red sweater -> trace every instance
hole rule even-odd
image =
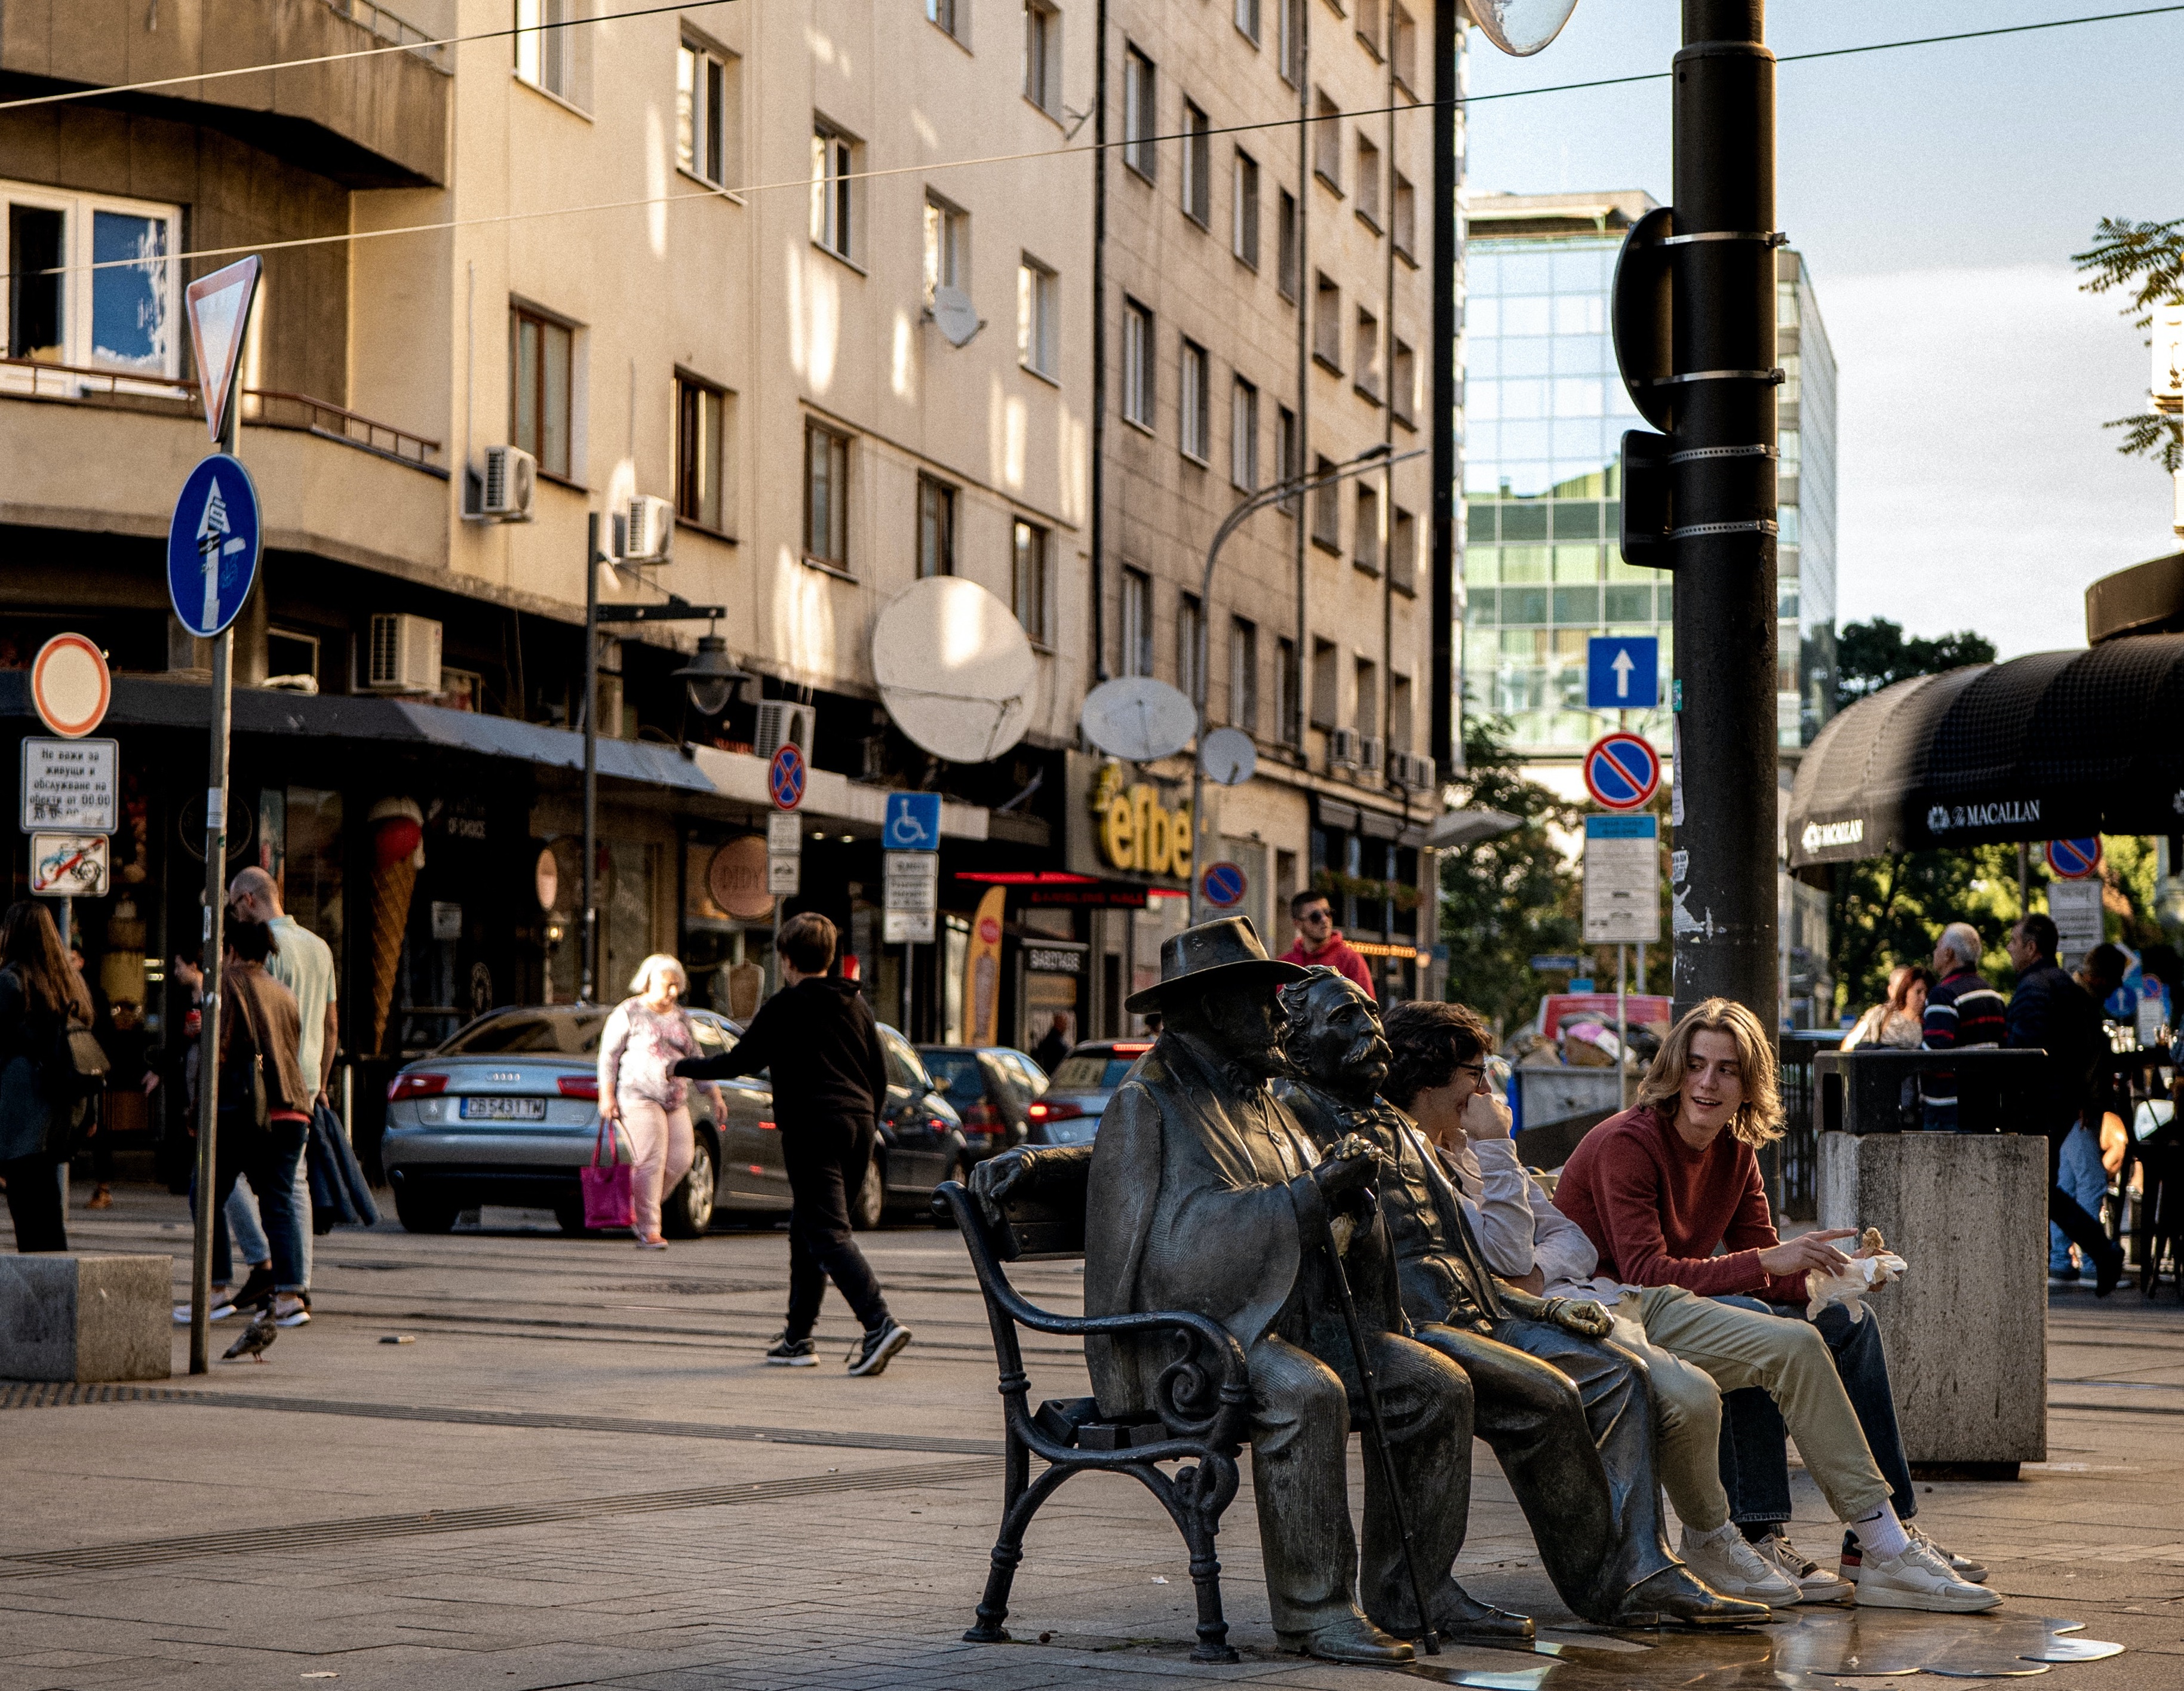
[[[1594,1127],[1571,1154],[1555,1193],[1553,1203],[1583,1230],[1600,1253],[1599,1273],[1631,1284],[1680,1286],[1698,1295],[1747,1294],[1777,1302],[1803,1302],[1807,1295],[1802,1275],[1770,1277],[1758,1265],[1758,1251],[1779,1243],[1754,1151],[1724,1130],[1704,1151],[1695,1151],[1674,1132],[1669,1119],[1648,1108],[1627,1110]]]
[[[1331,968],[1354,982],[1377,1002],[1377,995],[1369,969],[1362,954],[1342,937],[1339,931],[1330,931],[1329,939],[1315,950],[1307,951],[1301,937],[1279,960],[1304,967],[1322,966]]]

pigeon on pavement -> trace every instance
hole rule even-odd
[[[235,1360],[248,1355],[262,1363],[264,1352],[278,1336],[272,1304],[268,1304],[225,1353],[224,1360]]]

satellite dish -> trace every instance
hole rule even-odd
[[[1197,730],[1196,711],[1190,698],[1175,687],[1149,676],[1126,676],[1110,681],[1095,688],[1084,700],[1079,721],[1086,738],[1100,749],[1125,760],[1143,763],[1173,755],[1190,742]]]
[[[1007,605],[977,582],[955,576],[933,576],[917,581],[883,610],[873,629],[872,652],[874,673],[885,707],[903,733],[923,750],[953,763],[986,763],[1017,743],[1029,726],[1038,680],[1037,663],[1026,633]]]
[[[967,344],[984,325],[967,294],[961,288],[944,284],[935,289],[930,309],[932,319],[952,345],[960,348]]]
[[[1503,53],[1525,57],[1538,53],[1555,39],[1573,12],[1576,0],[1463,0],[1464,8],[1491,42]]]
[[[1256,746],[1250,735],[1232,727],[1223,727],[1207,735],[1201,744],[1199,759],[1207,778],[1223,786],[1235,786],[1248,781],[1255,775],[1256,761]]]

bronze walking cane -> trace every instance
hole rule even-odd
[[[1439,1655],[1438,1638],[1429,1616],[1424,1583],[1418,1570],[1412,1534],[1387,1440],[1379,1389],[1368,1355],[1355,1302],[1334,1236],[1331,1209],[1323,1243],[1332,1265],[1344,1320],[1362,1385],[1373,1441],[1377,1446],[1422,1631],[1422,1640],[1429,1655]]]

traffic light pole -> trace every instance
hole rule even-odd
[[[1673,385],[1674,414],[1668,467],[1674,526],[1668,536],[1674,580],[1675,752],[1672,868],[1674,1012],[1716,995],[1747,1004],[1770,1031],[1777,1025],[1776,503],[1777,499],[1774,58],[1763,44],[1763,0],[1683,0],[1684,45],[1674,60],[1674,236]]]

